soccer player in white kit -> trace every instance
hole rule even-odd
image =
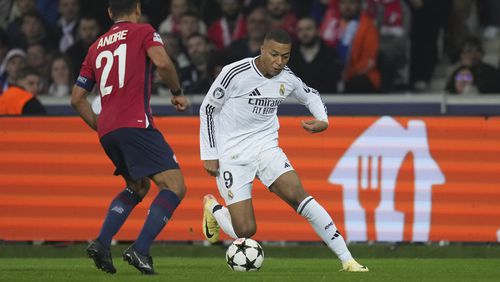
[[[261,48],[261,55],[254,58],[247,58],[225,66],[210,88],[200,108],[200,150],[205,169],[210,175],[215,176],[219,191],[228,207],[221,206],[212,195],[205,195],[204,203],[203,234],[212,243],[218,241],[220,228],[233,239],[244,237],[249,238],[256,233],[256,225],[251,196],[252,184],[256,176],[270,190],[281,198],[302,216],[307,219],[321,238],[342,262],[342,270],[352,272],[365,272],[369,269],[356,262],[349,251],[343,238],[325,209],[311,196],[305,191],[298,176],[287,157],[278,144],[278,134],[279,124],[277,116],[277,109],[287,96],[291,95],[308,108],[315,118],[302,122],[302,128],[313,133],[322,132],[328,128],[328,118],[326,109],[317,91],[303,83],[286,65],[290,57],[291,39],[287,32],[278,28],[267,33]]]

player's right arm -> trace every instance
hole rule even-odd
[[[189,102],[187,98],[182,93],[182,92],[178,76],[175,67],[173,63],[167,54],[163,46],[153,46],[147,49],[148,56],[156,67],[159,74],[162,79],[167,85],[173,94],[171,102],[175,106],[177,110],[184,111],[189,106]]]
[[[73,88],[71,98],[71,105],[78,113],[87,124],[93,129],[97,131],[97,121],[98,117],[92,110],[92,108],[86,97],[89,91],[91,91],[94,86],[95,82],[94,73],[91,66],[88,62],[88,54],[82,65],[79,76]]]
[[[228,98],[229,94],[227,90],[229,86],[222,83],[224,78],[232,69],[226,65],[211,86],[205,97],[201,106],[200,107],[200,150],[201,160],[203,160],[205,169],[210,175],[215,176],[217,175],[219,166],[219,156],[216,144],[217,139],[216,132],[217,132],[216,127],[218,123],[219,115],[221,109],[223,105]]]
[[[97,116],[92,110],[92,108],[86,97],[88,93],[85,89],[77,85],[75,85],[72,90],[71,103],[73,107],[87,124],[93,129],[97,132]]]

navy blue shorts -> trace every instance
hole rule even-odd
[[[116,169],[114,175],[122,175],[127,178],[136,181],[147,176],[152,176],[160,172],[172,169],[180,169],[171,148],[157,129],[133,128],[120,128],[107,134],[100,138],[100,142],[106,153],[115,165]]]

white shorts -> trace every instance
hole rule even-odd
[[[216,178],[218,188],[221,196],[224,198],[226,205],[228,205],[245,200],[250,199],[251,197],[253,182],[256,176],[268,188],[272,185],[277,178],[286,172],[294,170],[290,162],[281,148],[277,147],[265,151],[260,154],[255,162],[243,165],[220,162],[219,174]]]

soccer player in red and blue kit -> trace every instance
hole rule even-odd
[[[155,66],[173,94],[171,101],[177,110],[184,111],[189,105],[188,99],[183,95],[174,65],[166,53],[160,35],[148,24],[137,24],[141,14],[140,0],[109,0],[108,14],[114,21],[114,25],[90,47],[73,90],[71,101],[72,105],[86,123],[97,132],[104,150],[116,167],[115,175],[122,175],[127,187],[112,200],[99,235],[87,248],[87,255],[93,259],[97,268],[109,273],[115,273],[110,250],[111,240],[123,224],[134,207],[144,198],[150,187],[150,179],[154,182],[160,190],[150,207],[145,223],[136,241],[123,252],[123,259],[144,274],[155,274],[149,250],[153,241],[169,220],[185,194],[184,179],[172,150],[154,124],[149,102],[151,93],[152,66]],[[98,87],[101,98],[102,110],[98,118],[85,98],[87,94],[94,86]]]

